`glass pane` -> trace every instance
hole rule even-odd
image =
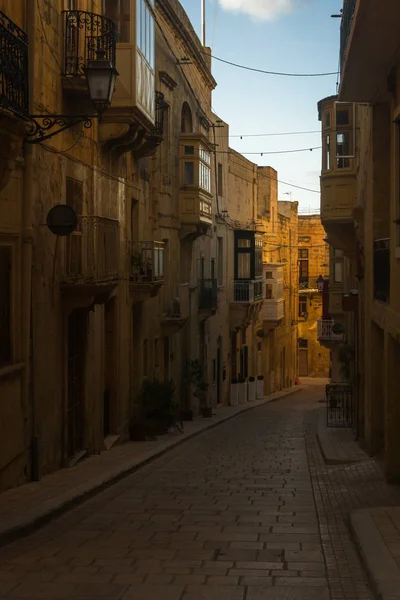
[[[187,155],[194,155],[194,146],[184,146],[184,154]]]
[[[331,168],[330,151],[330,135],[327,135],[325,138],[325,153],[324,168],[328,170]]]
[[[250,279],[251,275],[251,257],[250,253],[238,253],[238,279]]]
[[[238,242],[238,247],[241,248],[250,248],[251,246],[251,240],[247,239],[239,239]]]
[[[266,274],[266,279],[273,279],[273,273],[271,271],[267,271]]]
[[[262,276],[262,250],[256,250],[255,255],[255,276],[257,277]]]
[[[266,284],[266,300],[273,299],[273,285],[271,284]]]
[[[184,165],[184,185],[193,185],[194,183],[194,163],[192,162],[185,162]]]
[[[337,107],[336,116],[336,124],[340,126],[349,125],[350,123],[350,119],[349,108],[345,108],[341,107],[341,108]]]
[[[343,266],[341,262],[335,262],[334,265],[334,279],[335,283],[341,283],[343,279],[343,270],[342,272]]]

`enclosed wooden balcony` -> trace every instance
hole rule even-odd
[[[336,343],[344,341],[344,333],[335,333],[334,328],[335,321],[331,319],[331,320],[318,319],[317,324],[317,338],[320,343]]]
[[[398,53],[400,22],[399,0],[371,0],[367,2],[363,0],[344,0],[341,33],[341,83],[339,93],[340,100],[363,103],[375,103],[388,92],[386,82],[394,63],[394,59]]]
[[[191,133],[187,134],[183,133],[180,138],[181,144],[180,160],[181,164],[180,207],[181,237],[191,237],[195,238],[205,233],[212,224],[212,166],[211,155],[212,149],[210,143],[203,135]]]
[[[285,311],[284,290],[283,263],[263,263],[263,271],[265,283],[265,289],[264,300],[261,312],[261,318],[264,323],[269,326],[273,325],[277,327],[284,317]]]
[[[129,280],[130,295],[134,302],[142,302],[151,297],[156,296],[164,282],[164,249],[165,245],[163,242],[143,241],[128,242]]]
[[[104,302],[118,283],[119,273],[119,221],[109,218],[97,216],[80,216],[77,230],[65,239],[64,256],[61,277],[61,289],[64,294],[82,299],[83,304],[98,303]]]
[[[337,96],[332,96],[321,101],[318,106],[319,118],[322,123],[322,149],[321,196],[321,220],[326,232],[329,243],[336,248],[344,250],[351,250],[355,242],[354,220],[353,211],[357,203],[356,158],[356,113],[354,104],[337,102]]]

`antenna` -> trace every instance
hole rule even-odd
[[[203,47],[207,46],[206,45],[206,0],[200,0],[201,2],[201,39]]]

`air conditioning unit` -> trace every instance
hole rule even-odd
[[[172,301],[172,311],[171,316],[174,318],[180,318],[181,316],[181,307],[180,298],[174,298]]]

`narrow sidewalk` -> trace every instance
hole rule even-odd
[[[184,424],[184,434],[170,433],[155,441],[137,442],[128,442],[115,447],[98,455],[93,455],[68,469],[62,469],[44,477],[40,482],[28,483],[0,494],[0,545],[5,544],[43,524],[76,504],[97,493],[182,443],[246,411],[302,390],[305,388],[300,385],[278,392],[258,401],[235,407],[227,406],[215,408],[212,419],[198,419]]]

